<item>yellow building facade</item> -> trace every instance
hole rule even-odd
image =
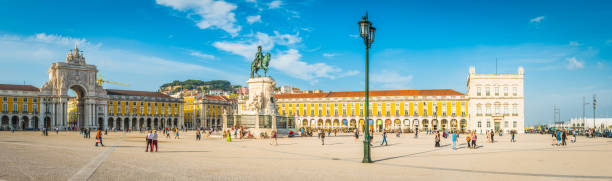
[[[172,128],[186,128],[182,120],[183,104],[182,100],[177,98],[173,98],[167,95],[157,92],[134,91],[122,90],[115,90],[107,89],[109,99],[107,103],[108,121],[108,127],[111,129],[118,129],[122,130],[131,129],[149,129]]]
[[[40,120],[40,98],[38,95],[39,89],[30,85],[22,85],[0,84],[0,130],[8,130],[12,128],[19,130],[36,127]]]
[[[216,95],[211,95],[199,94],[197,95],[184,97],[183,99],[185,106],[184,111],[184,115],[185,123],[189,129],[204,128],[208,129],[213,128],[219,130],[223,128],[223,124],[222,124],[227,117],[232,117],[235,113],[232,111],[236,109],[236,101],[225,97]]]
[[[370,102],[369,109],[370,129],[375,131],[394,130],[413,131],[417,129],[422,130],[466,130],[468,122],[468,100],[464,94],[448,89],[436,89],[432,90],[402,90],[370,91]],[[297,127],[336,129],[341,128],[363,130],[365,121],[364,91],[349,91],[345,92],[312,93],[306,94],[276,94],[279,115],[289,118],[289,124],[295,123]]]

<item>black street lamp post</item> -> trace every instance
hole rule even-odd
[[[376,28],[373,27],[371,22],[368,19],[368,15],[366,11],[366,15],[361,18],[363,19],[357,23],[359,24],[360,36],[364,39],[364,43],[366,48],[365,72],[365,106],[364,104],[365,110],[365,116],[364,125],[365,129],[364,152],[364,157],[362,163],[370,163],[372,162],[370,154],[370,145],[369,122],[369,49],[374,40]]]

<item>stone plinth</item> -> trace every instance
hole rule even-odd
[[[276,84],[274,79],[270,77],[258,77],[254,78],[251,78],[247,81],[249,89],[249,97],[245,104],[246,110],[242,111],[240,115],[237,116],[243,124],[248,122],[248,129],[252,132],[254,136],[259,137],[259,133],[265,132],[269,134],[273,129],[276,129],[276,119],[278,115],[274,98],[274,89]]]
[[[274,88],[276,84],[273,78],[269,77],[258,77],[256,78],[251,78],[247,81],[249,89],[249,97],[246,103],[247,105],[247,113],[251,114],[266,115],[276,115],[275,106],[274,99],[273,101],[274,95]]]

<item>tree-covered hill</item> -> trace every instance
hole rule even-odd
[[[207,81],[197,80],[193,80],[189,79],[184,81],[175,80],[172,82],[164,84],[160,86],[160,90],[165,90],[169,88],[175,87],[175,89],[185,90],[194,89],[201,89],[202,91],[207,90],[221,90],[230,91],[234,88],[233,87],[229,81],[225,80],[215,80]],[[170,90],[173,91],[179,91],[177,90]],[[179,87],[176,86],[181,86]]]

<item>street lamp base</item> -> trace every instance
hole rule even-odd
[[[370,142],[368,141],[363,141],[364,145],[364,157],[362,161],[362,163],[372,163],[372,162],[370,154]]]

